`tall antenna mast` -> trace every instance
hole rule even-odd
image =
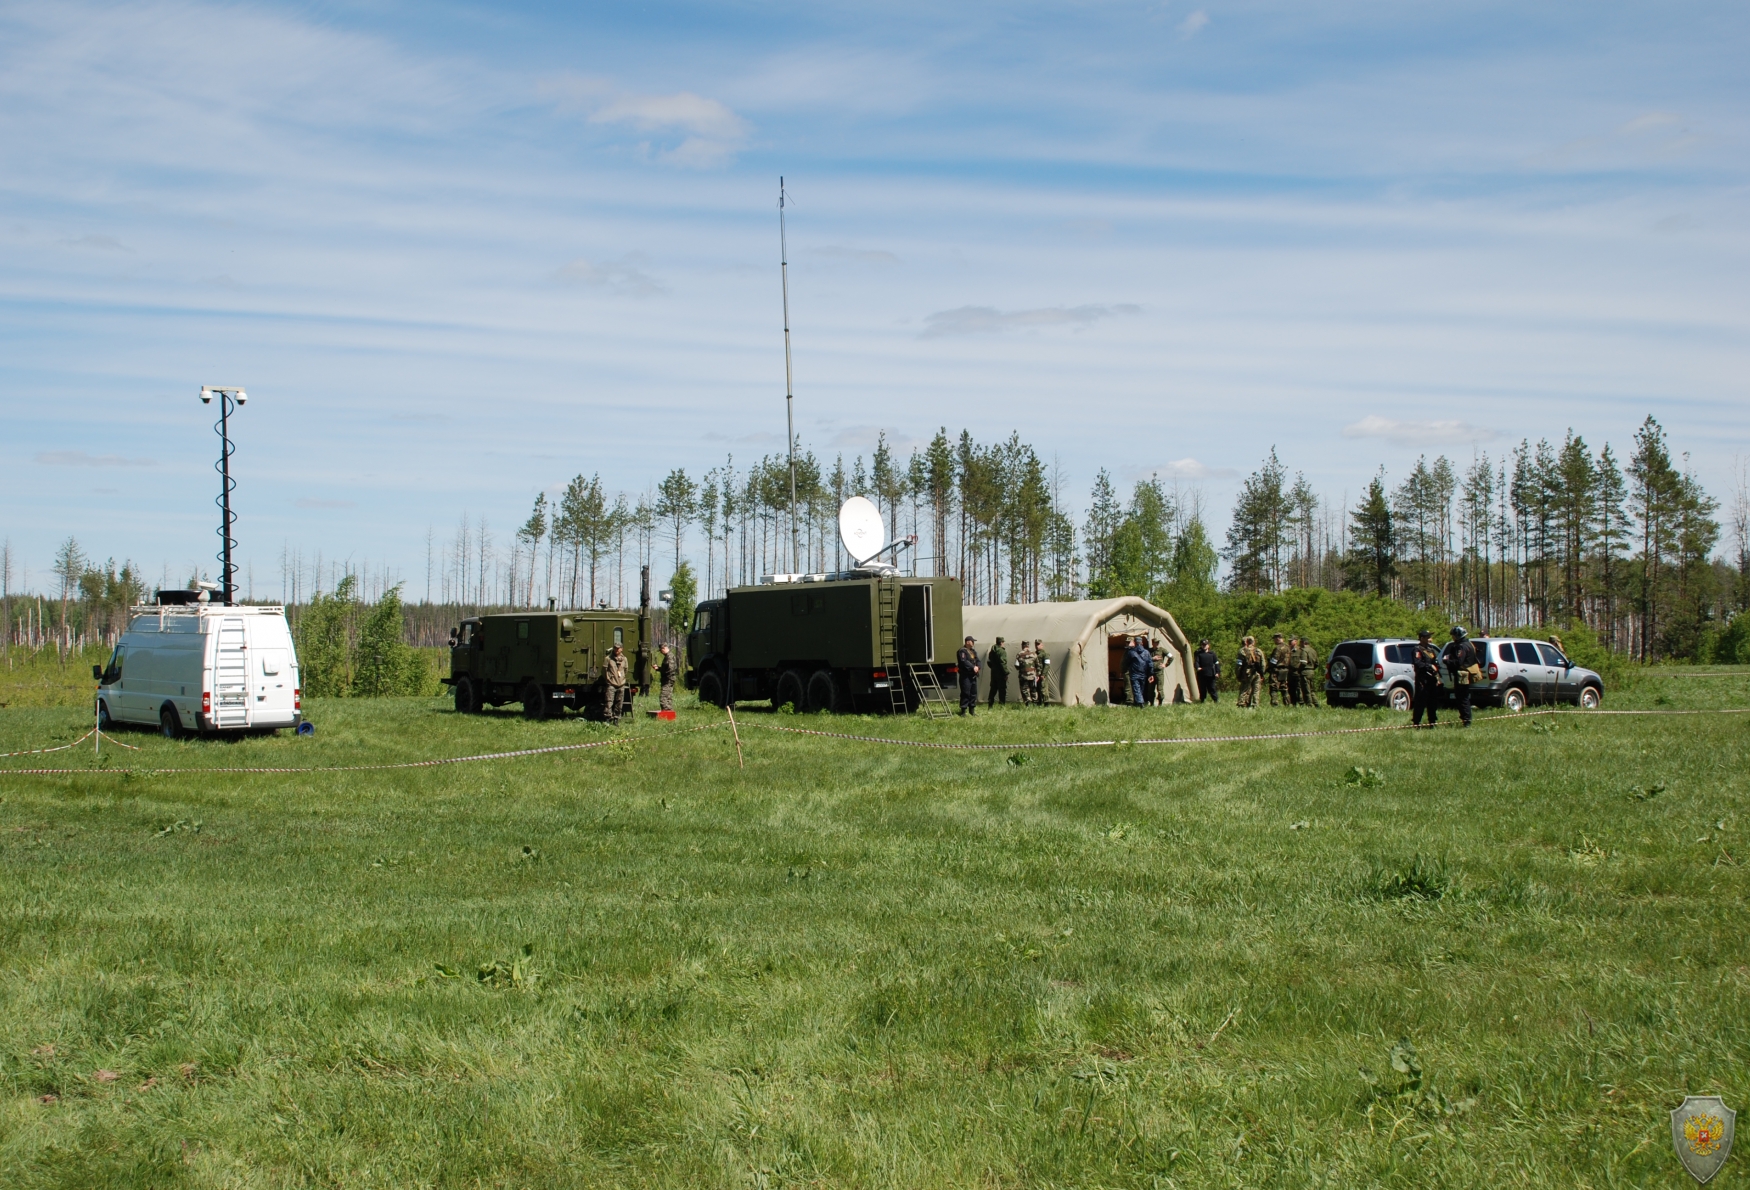
[[[785,198],[784,181],[781,175],[779,202],[784,341],[786,376],[786,407],[790,494],[790,521],[792,544],[791,572],[800,572],[794,421],[793,416],[793,394],[787,276],[787,244],[785,228]]]

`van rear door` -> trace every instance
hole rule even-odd
[[[250,722],[250,689],[249,654],[245,620],[241,617],[225,617],[219,621],[214,645],[211,726],[220,729],[246,728]]]

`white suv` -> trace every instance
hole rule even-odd
[[[1596,709],[1602,702],[1603,686],[1601,675],[1573,664],[1558,648],[1546,642],[1519,638],[1477,637],[1472,638],[1485,678],[1471,687],[1474,703],[1500,706],[1516,712],[1533,703],[1568,703],[1587,709]],[[1450,695],[1455,681],[1449,668],[1442,665],[1442,683]]]
[[[1340,642],[1334,647],[1327,661],[1325,689],[1327,701],[1331,706],[1388,705],[1394,710],[1407,711],[1411,709],[1414,684],[1414,675],[1411,660],[1417,641],[1403,638],[1375,638]]]

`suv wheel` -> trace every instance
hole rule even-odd
[[[1411,709],[1412,697],[1409,689],[1401,685],[1392,687],[1389,693],[1389,705],[1393,711],[1407,712]]]
[[[1518,713],[1524,710],[1527,705],[1527,699],[1525,691],[1518,687],[1510,687],[1503,695],[1502,704],[1509,712]]]
[[[1589,685],[1582,688],[1578,701],[1581,708],[1588,710],[1597,710],[1601,703],[1601,692],[1599,687]]]
[[[1344,686],[1349,684],[1355,676],[1355,668],[1353,663],[1348,657],[1338,656],[1331,661],[1329,669],[1329,682],[1335,686]]]

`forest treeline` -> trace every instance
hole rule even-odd
[[[956,576],[972,604],[1139,595],[1170,609],[1192,633],[1240,631],[1274,615],[1268,601],[1318,591],[1351,596],[1321,606],[1372,609],[1382,625],[1408,617],[1469,624],[1474,630],[1582,628],[1606,650],[1641,660],[1682,659],[1750,662],[1750,622],[1739,617],[1750,601],[1750,496],[1741,470],[1725,511],[1674,453],[1660,424],[1648,416],[1623,453],[1568,433],[1559,444],[1525,441],[1497,456],[1479,453],[1467,462],[1425,457],[1395,481],[1381,468],[1352,505],[1322,497],[1272,449],[1242,484],[1224,529],[1212,524],[1200,490],[1147,476],[1123,488],[1107,469],[1097,472],[1079,524],[1065,499],[1063,476],[1016,434],[988,444],[943,430],[904,458],[881,435],[869,459],[798,452],[793,521],[788,460],[779,453],[739,467],[733,457],[697,475],[676,467],[643,494],[612,493],[597,474],[578,475],[555,494],[538,494],[526,520],[500,539],[481,518],[466,518],[443,546],[428,535],[424,599],[402,605],[403,576],[286,552],[281,559],[282,598],[298,623],[346,589],[348,602],[375,608],[392,592],[412,644],[438,645],[459,616],[496,607],[635,605],[643,566],[671,593],[671,631],[685,626],[695,597],[782,571],[829,572],[850,565],[838,543],[836,511],[849,495],[865,495],[880,507],[892,539],[914,534],[918,543],[896,558],[906,573]],[[55,560],[56,591],[13,600],[11,547],[0,553],[0,614],[6,642],[112,639],[124,610],[145,591],[132,565],[92,564],[69,538]],[[356,646],[361,614],[354,612],[345,632]]]

